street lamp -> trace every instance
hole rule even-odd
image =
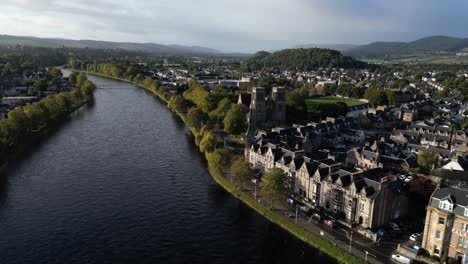
[[[349,253],[351,253],[352,243],[353,230],[352,232],[351,230],[350,238],[349,249]]]
[[[368,251],[364,251],[366,255],[365,256],[365,262],[367,262],[369,252]]]

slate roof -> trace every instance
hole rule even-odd
[[[464,216],[465,208],[468,208],[468,190],[461,189],[453,187],[442,187],[435,190],[431,198],[430,206],[436,208],[443,210],[439,208],[439,201],[449,197],[454,204],[452,212],[458,215]]]

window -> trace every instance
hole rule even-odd
[[[453,206],[450,202],[446,201],[440,201],[439,204],[439,208],[443,210],[452,211],[453,207]]]
[[[434,245],[434,251],[433,249],[434,254],[438,254],[436,255],[440,254],[440,248],[436,245]]]
[[[468,248],[468,239],[465,239],[463,247],[466,248]]]
[[[360,211],[363,212],[364,212],[364,207],[365,207],[364,203],[361,203],[360,206]]]
[[[462,239],[464,238],[460,236],[458,237],[458,241],[457,245],[459,246],[463,246],[464,239]]]
[[[461,231],[465,231],[465,224],[463,223],[461,223]]]
[[[466,207],[464,211],[464,216],[467,217],[468,217],[468,210]]]
[[[437,230],[435,234],[435,238],[438,240],[442,239],[441,238],[441,231]]]
[[[440,216],[438,221],[439,225],[444,225],[445,223],[445,219],[441,217]]]

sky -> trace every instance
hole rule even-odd
[[[164,44],[196,45],[213,48],[226,52],[254,52],[260,50],[273,50],[291,47],[302,44],[365,44],[375,41],[409,41],[432,35],[445,35],[459,37],[468,37],[468,0],[276,0],[59,0],[0,0],[0,34],[57,38],[84,39],[130,42],[148,42]]]

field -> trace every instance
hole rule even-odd
[[[348,99],[337,97],[331,96],[328,96],[324,97],[319,97],[310,99],[306,99],[306,102],[307,108],[309,112],[315,109],[319,104],[326,103],[332,103],[343,102],[347,104],[349,106],[353,106],[363,104],[363,102],[356,100],[352,99]]]

